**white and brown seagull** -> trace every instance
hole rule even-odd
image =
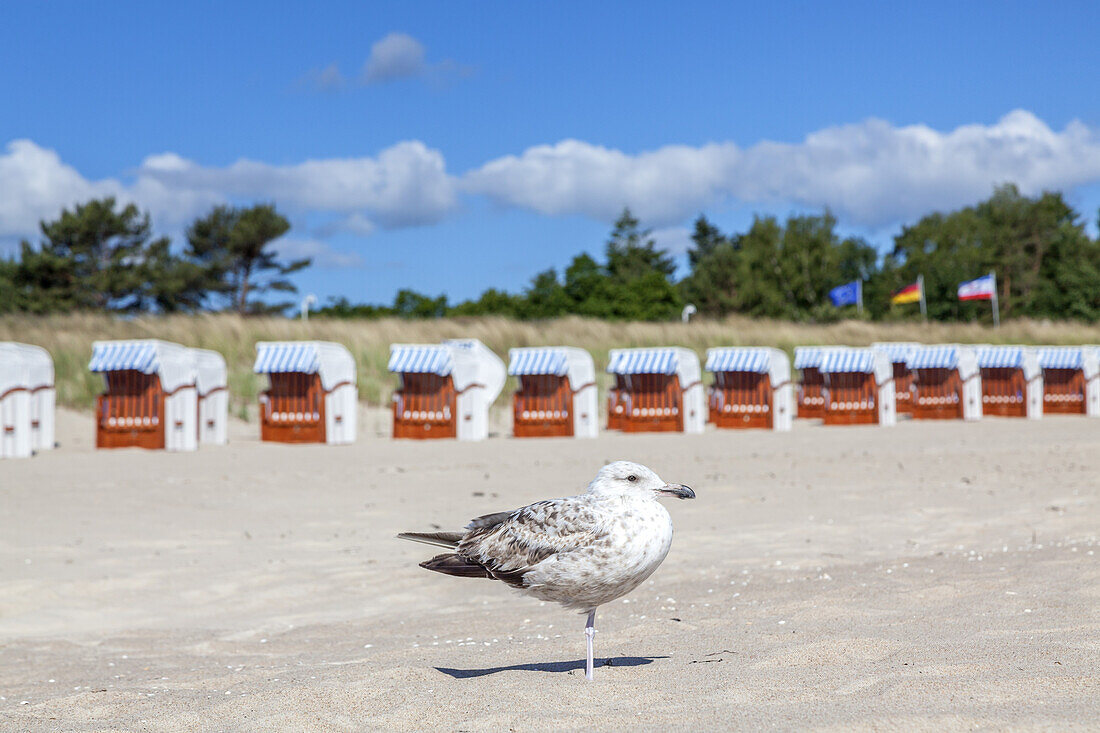
[[[587,648],[586,679],[593,679],[593,643],[596,608],[631,592],[654,572],[670,550],[673,533],[671,517],[657,499],[662,496],[692,499],[696,494],[686,485],[665,483],[653,470],[636,463],[620,460],[603,467],[582,495],[537,502],[513,511],[485,515],[468,523],[465,532],[401,533],[398,537],[446,548],[450,551],[420,564],[424,568],[453,576],[495,579],[532,596],[587,613],[585,632]]]

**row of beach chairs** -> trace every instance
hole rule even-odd
[[[1045,413],[1100,416],[1100,346],[1039,347],[992,345],[925,344],[892,342],[878,343],[864,349],[840,347],[797,347],[794,366],[803,373],[798,396],[799,415],[822,418],[825,424],[872,423],[894,425],[899,414],[919,419],[950,419],[979,420],[985,415],[1037,419]]]
[[[705,388],[697,353],[683,347],[611,349],[607,371],[615,378],[607,398],[607,429],[629,432],[702,432],[709,421],[719,428],[789,430],[795,417],[821,419],[825,425],[868,424],[895,425],[899,414],[918,419],[979,419],[984,415],[1037,419],[1046,413],[1100,416],[1100,347],[1043,347],[907,343],[891,342],[860,348],[833,346],[796,347],[793,366],[784,351],[763,347],[709,348],[704,368],[715,376]],[[435,344],[392,344],[388,369],[401,377],[392,405],[394,438],[481,440],[489,435],[489,410],[511,374],[519,384],[511,402],[515,437],[596,437],[599,415],[595,365],[589,352],[573,347],[511,348],[508,365],[477,339],[454,339]],[[96,446],[101,448],[136,447],[184,451],[227,442],[228,400],[226,362],[219,353],[156,340],[95,342],[88,369],[103,376],[105,388],[96,403]],[[268,376],[268,387],[259,397],[260,439],[273,442],[346,444],[356,441],[358,397],[355,360],[345,346],[328,342],[258,342],[254,372]],[[0,342],[0,457],[22,457],[54,446],[53,362],[43,348]]]

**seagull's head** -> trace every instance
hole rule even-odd
[[[643,496],[656,499],[661,496],[671,496],[682,499],[695,499],[695,492],[690,488],[681,484],[669,484],[662,480],[655,472],[643,465],[628,461],[617,461],[602,467],[588,488],[588,493],[607,496]]]

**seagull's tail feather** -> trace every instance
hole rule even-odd
[[[427,561],[420,563],[420,567],[437,572],[458,577],[465,577],[494,579],[494,577],[484,566],[472,560],[453,553],[445,553],[437,556]]]
[[[397,538],[409,540],[450,549],[455,549],[463,537],[463,533],[453,532],[425,533],[405,532],[397,534]]]

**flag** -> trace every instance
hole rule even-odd
[[[916,302],[920,302],[923,296],[921,283],[918,279],[918,281],[905,287],[894,293],[891,299],[891,304],[903,304]]]
[[[968,300],[993,300],[995,295],[995,283],[994,276],[991,272],[990,274],[973,280],[961,283],[958,287],[958,299],[963,301]]]
[[[857,280],[833,288],[829,291],[828,295],[833,305],[838,307],[846,305],[858,304],[860,300],[861,281]]]

